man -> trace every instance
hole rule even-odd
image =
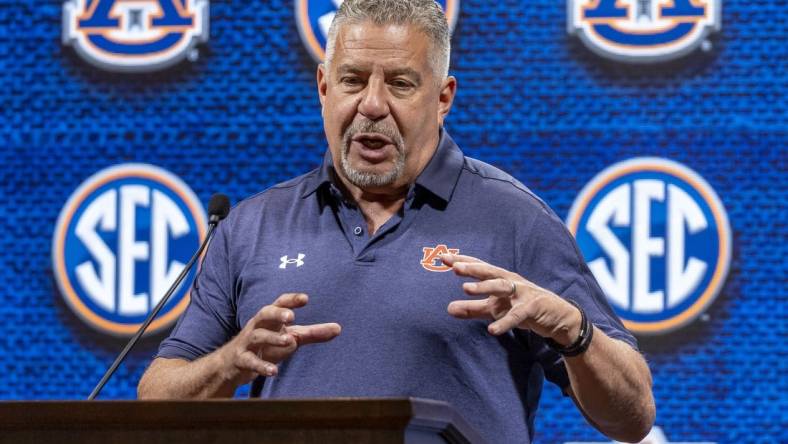
[[[456,93],[457,81],[449,75],[449,34],[445,16],[432,0],[346,0],[338,12],[329,32],[326,63],[318,68],[317,82],[329,148],[321,168],[272,188],[239,204],[219,229],[192,293],[192,303],[139,383],[139,398],[200,398],[232,396],[238,386],[263,376],[263,397],[414,396],[444,400],[454,405],[491,442],[529,442],[533,437],[533,422],[544,376],[560,385],[594,426],[615,440],[638,441],[649,431],[654,418],[650,373],[631,336],[614,316],[560,220],[524,186],[498,169],[464,156],[442,127]]]

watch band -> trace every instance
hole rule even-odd
[[[565,347],[560,344],[551,338],[545,338],[545,343],[552,349],[566,357],[572,357],[581,354],[587,350],[590,345],[593,335],[593,325],[588,318],[584,310],[575,302],[571,300],[566,300],[576,307],[581,312],[581,324],[578,338],[571,344]]]

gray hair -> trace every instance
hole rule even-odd
[[[331,61],[339,28],[347,23],[354,24],[366,22],[371,22],[377,25],[414,25],[424,32],[431,41],[432,45],[431,63],[436,77],[442,80],[448,76],[450,57],[450,34],[446,16],[440,6],[433,0],[345,0],[340,7],[333,20],[329,29],[327,39],[325,64],[327,69]]]

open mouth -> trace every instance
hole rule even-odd
[[[352,141],[357,143],[363,145],[364,148],[372,150],[377,150],[382,148],[388,145],[394,145],[394,141],[390,138],[384,135],[377,133],[360,133],[352,136]]]

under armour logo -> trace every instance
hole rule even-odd
[[[304,260],[305,254],[299,253],[296,259],[291,259],[286,255],[280,258],[281,263],[279,267],[281,269],[286,269],[289,264],[294,264],[298,267],[304,266]]]

